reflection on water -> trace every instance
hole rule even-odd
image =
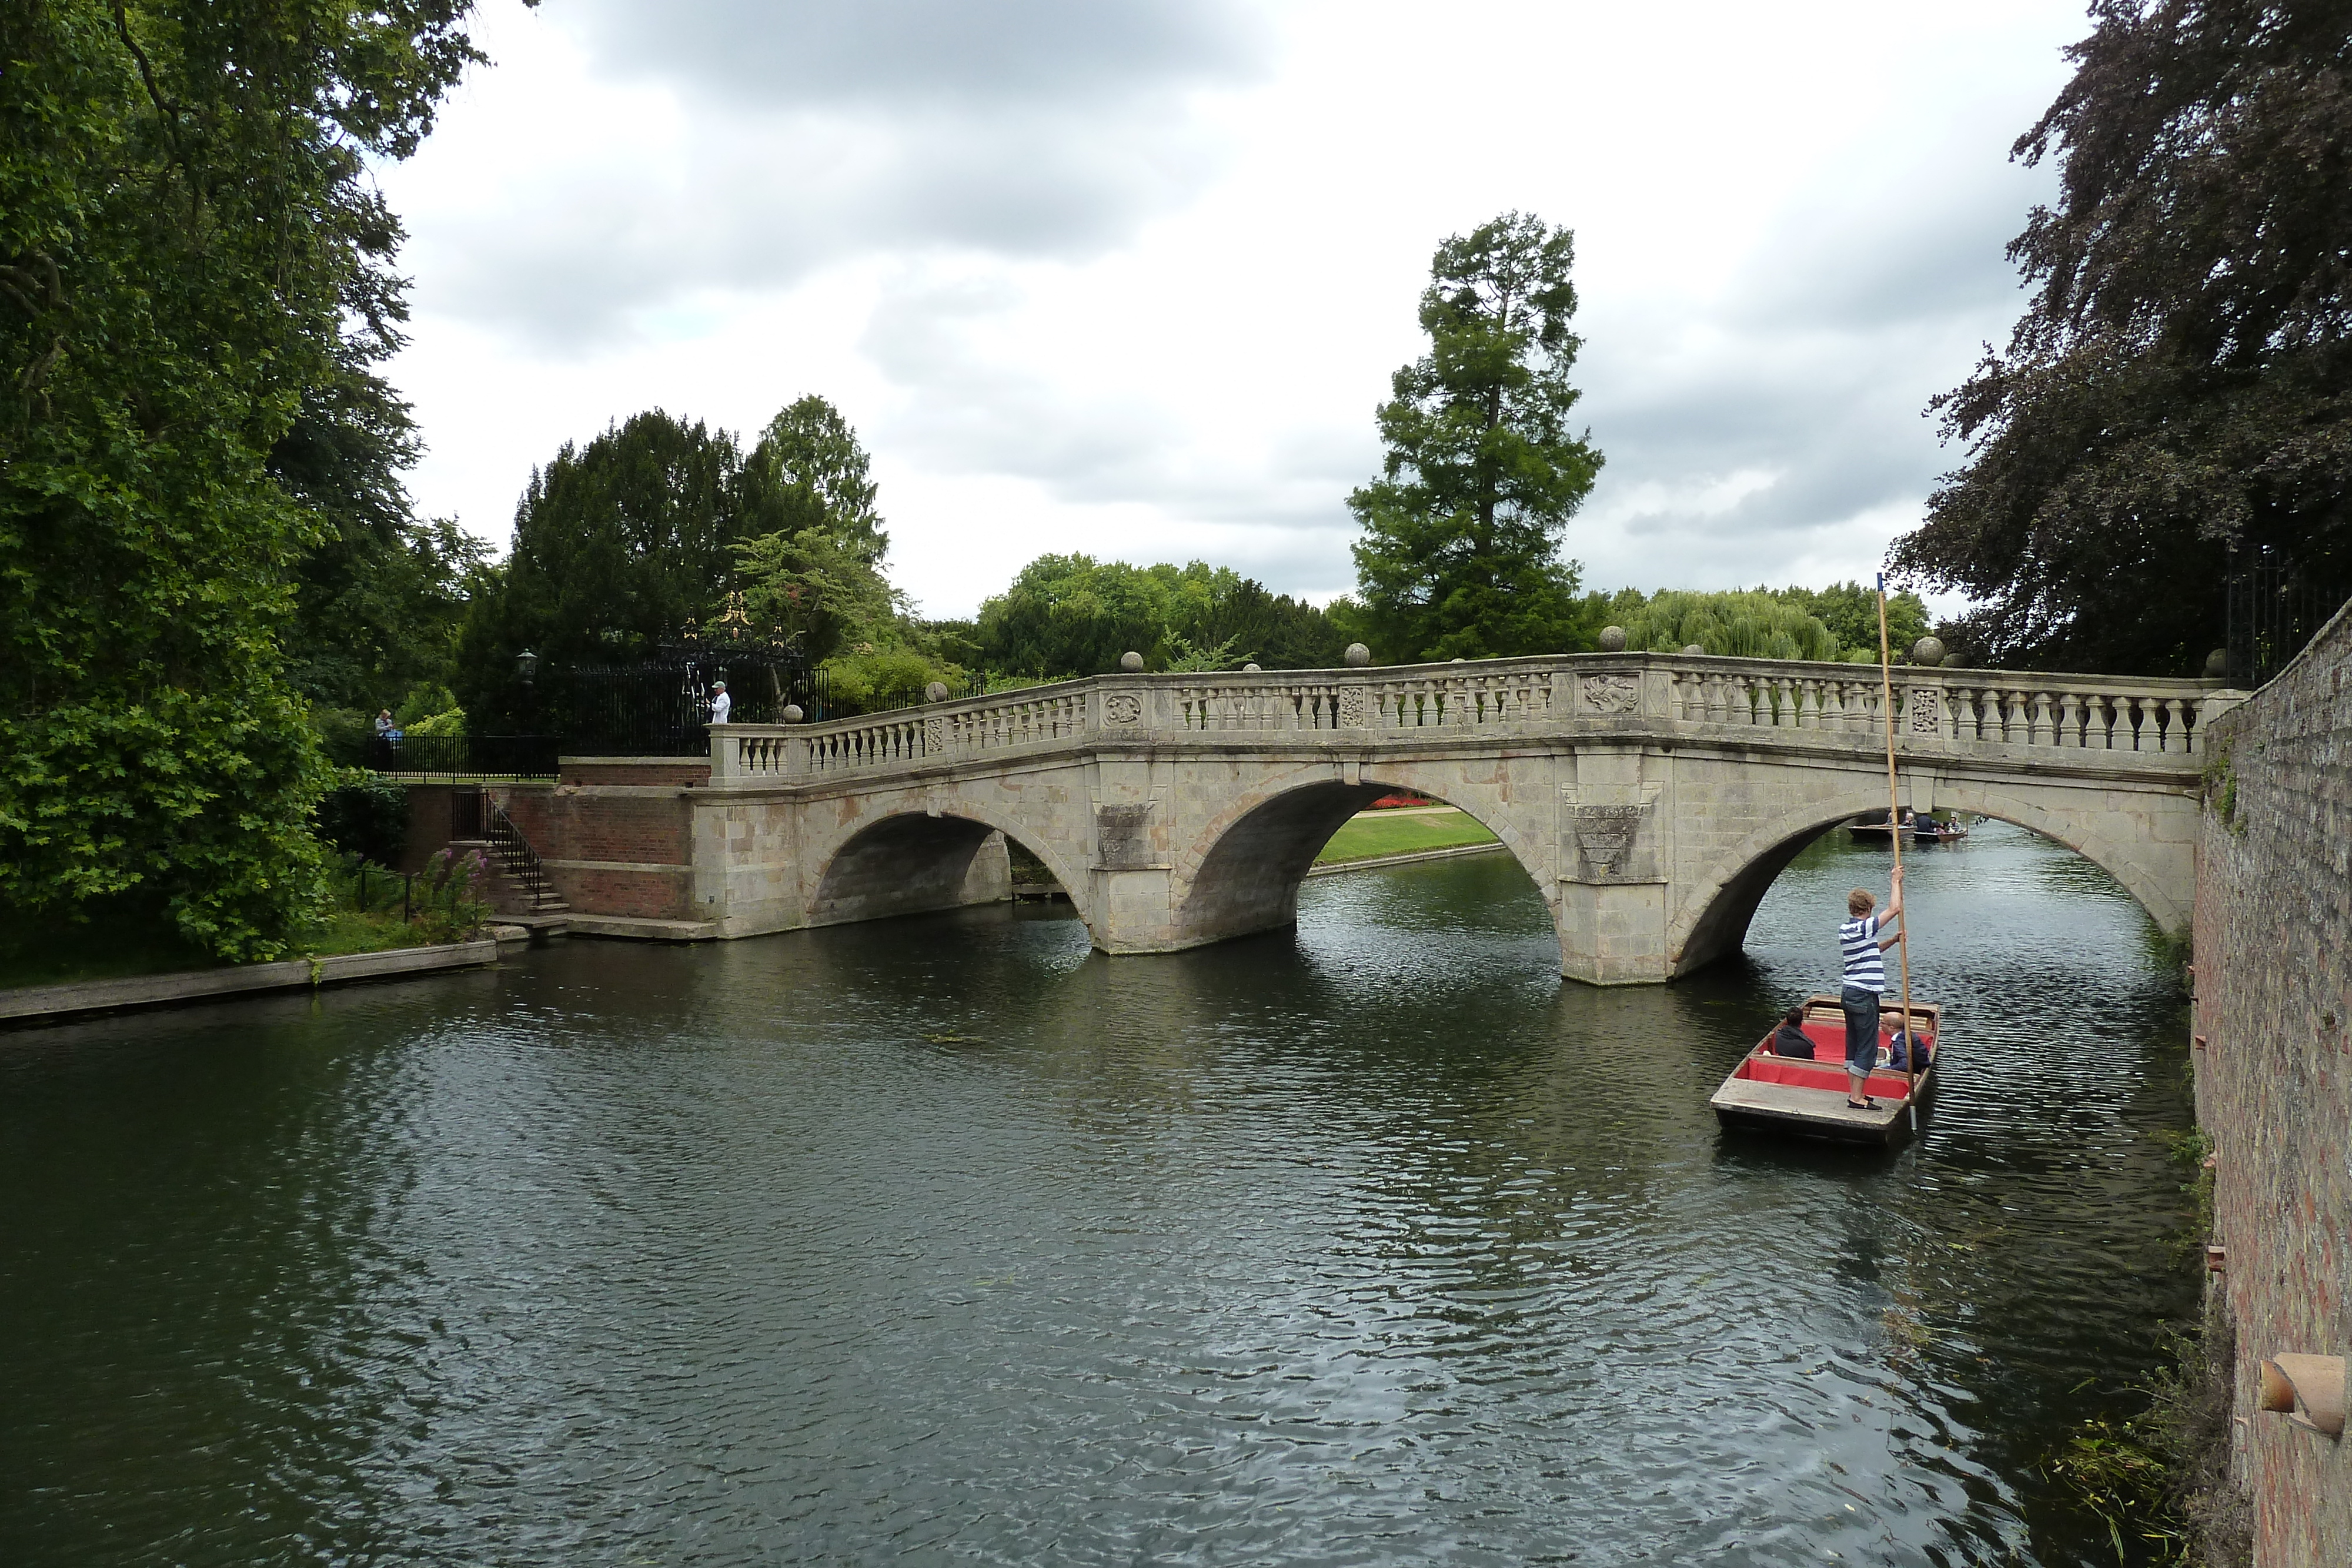
[[[1163,958],[1106,960],[1069,919],[1003,908],[686,950],[573,942],[495,973],[25,1033],[0,1051],[13,1223],[1,1253],[0,1548],[11,1562],[767,1563],[780,1561],[1586,1563],[2112,1562],[2111,1549],[2052,1497],[2035,1465],[2065,1424],[2116,1405],[2192,1289],[2166,1254],[2180,1200],[2153,1133],[2182,1124],[2179,1004],[2137,910],[2095,868],[2013,829],[1914,858],[1915,993],[1948,1004],[1949,1074],[1920,1141],[1893,1156],[1723,1137],[1706,1097],[1786,998],[1835,982],[1833,927],[1848,886],[1883,886],[1886,853],[1824,841],[1783,874],[1738,960],[1674,988],[1601,991],[1563,983],[1543,906],[1507,856],[1460,860],[1310,882],[1298,931]]]

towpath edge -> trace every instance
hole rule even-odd
[[[240,996],[483,967],[497,961],[502,944],[494,937],[469,942],[244,966],[0,991],[0,1029],[89,1016]]]

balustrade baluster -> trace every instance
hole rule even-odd
[[[1780,727],[1794,727],[1796,723],[1796,706],[1798,700],[1798,685],[1793,678],[1783,675],[1773,680],[1773,724]]]
[[[2170,754],[2186,755],[2190,749],[2187,706],[2181,699],[2176,697],[2168,700],[2165,706],[2168,720],[2164,738],[2164,750]]]
[[[2053,744],[2063,747],[2078,747],[2082,745],[2079,716],[2080,705],[2076,695],[2070,691],[2061,694],[2057,701],[2058,714]]]

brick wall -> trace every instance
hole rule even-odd
[[[2227,1249],[2222,1290],[2238,1330],[2236,1462],[2255,1505],[2256,1568],[2340,1568],[2352,1562],[2352,1441],[2328,1439],[2255,1408],[2256,1361],[2282,1352],[2347,1354],[2347,1265],[2352,1258],[2352,610],[2347,610],[2285,672],[2215,727],[2227,763],[2212,768],[2202,826],[2194,925],[2195,1029],[2209,1043],[2193,1053],[2200,1121],[2216,1140],[2216,1239]]]
[[[572,911],[582,914],[677,920],[692,919],[692,797],[681,787],[610,787],[519,784],[492,787],[492,794],[539,856],[553,885]]]
[[[408,819],[405,842],[397,870],[410,873],[423,871],[431,856],[452,841],[453,826],[451,798],[455,788],[447,784],[410,783],[407,787]]]
[[[707,788],[711,768],[708,758],[564,758],[559,761],[559,781],[564,784],[595,786],[656,786],[677,788]]]

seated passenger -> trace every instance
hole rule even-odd
[[[1890,1071],[1917,1072],[1926,1071],[1931,1057],[1927,1042],[1917,1041],[1906,1031],[1898,1030],[1891,1036],[1888,1043],[1881,1048],[1882,1066]]]
[[[1773,1054],[1785,1058],[1813,1060],[1815,1052],[1813,1041],[1803,1033],[1804,1008],[1801,1006],[1790,1009],[1769,1040]]]

